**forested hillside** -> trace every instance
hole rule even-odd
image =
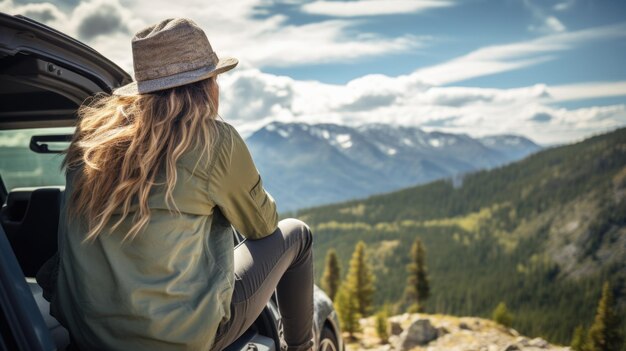
[[[431,296],[425,306],[427,312],[488,317],[500,301],[504,301],[514,315],[513,327],[526,335],[543,337],[553,342],[568,344],[575,326],[591,324],[604,280],[610,281],[621,310],[626,311],[626,128],[574,144],[545,150],[516,163],[488,171],[481,171],[466,176],[461,183],[444,180],[362,200],[303,210],[293,214],[308,222],[314,231],[315,244],[316,278],[321,277],[325,252],[331,247],[336,249],[341,262],[342,274],[346,273],[349,258],[358,240],[363,240],[368,244],[369,258],[376,274],[376,305],[401,301],[404,288],[410,247],[415,237],[419,236],[427,249],[427,264],[431,281]]]

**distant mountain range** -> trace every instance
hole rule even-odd
[[[481,138],[473,138],[467,135],[436,132],[426,132],[418,128],[394,126],[382,124],[370,124],[355,128],[332,124],[320,124],[284,123],[274,122],[263,127],[248,137],[247,142],[268,191],[275,197],[280,211],[286,211],[381,193],[482,169],[490,169],[522,158],[542,148],[525,137],[513,135],[500,135]]]

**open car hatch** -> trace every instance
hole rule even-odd
[[[121,68],[90,47],[66,35],[40,23],[22,16],[11,16],[0,12],[0,129],[18,129],[34,127],[50,127],[71,126],[75,124],[75,111],[88,96],[98,92],[110,92],[115,88],[132,81],[130,75]]]

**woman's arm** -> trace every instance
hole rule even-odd
[[[212,164],[209,175],[209,194],[232,225],[248,239],[259,239],[272,233],[277,228],[278,218],[275,201],[264,188],[261,178],[243,139],[233,127],[226,123],[218,122],[224,126],[218,130],[224,134],[216,147]]]

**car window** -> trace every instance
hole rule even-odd
[[[32,135],[73,134],[75,127],[64,127],[62,128],[47,128],[12,130],[0,130],[0,174],[8,191],[20,187],[29,187],[59,185],[65,185],[65,178],[60,168],[63,158],[63,154],[53,153],[37,153],[28,148]],[[67,147],[68,143],[64,143],[63,148]],[[60,144],[56,143],[55,146],[57,149]]]

